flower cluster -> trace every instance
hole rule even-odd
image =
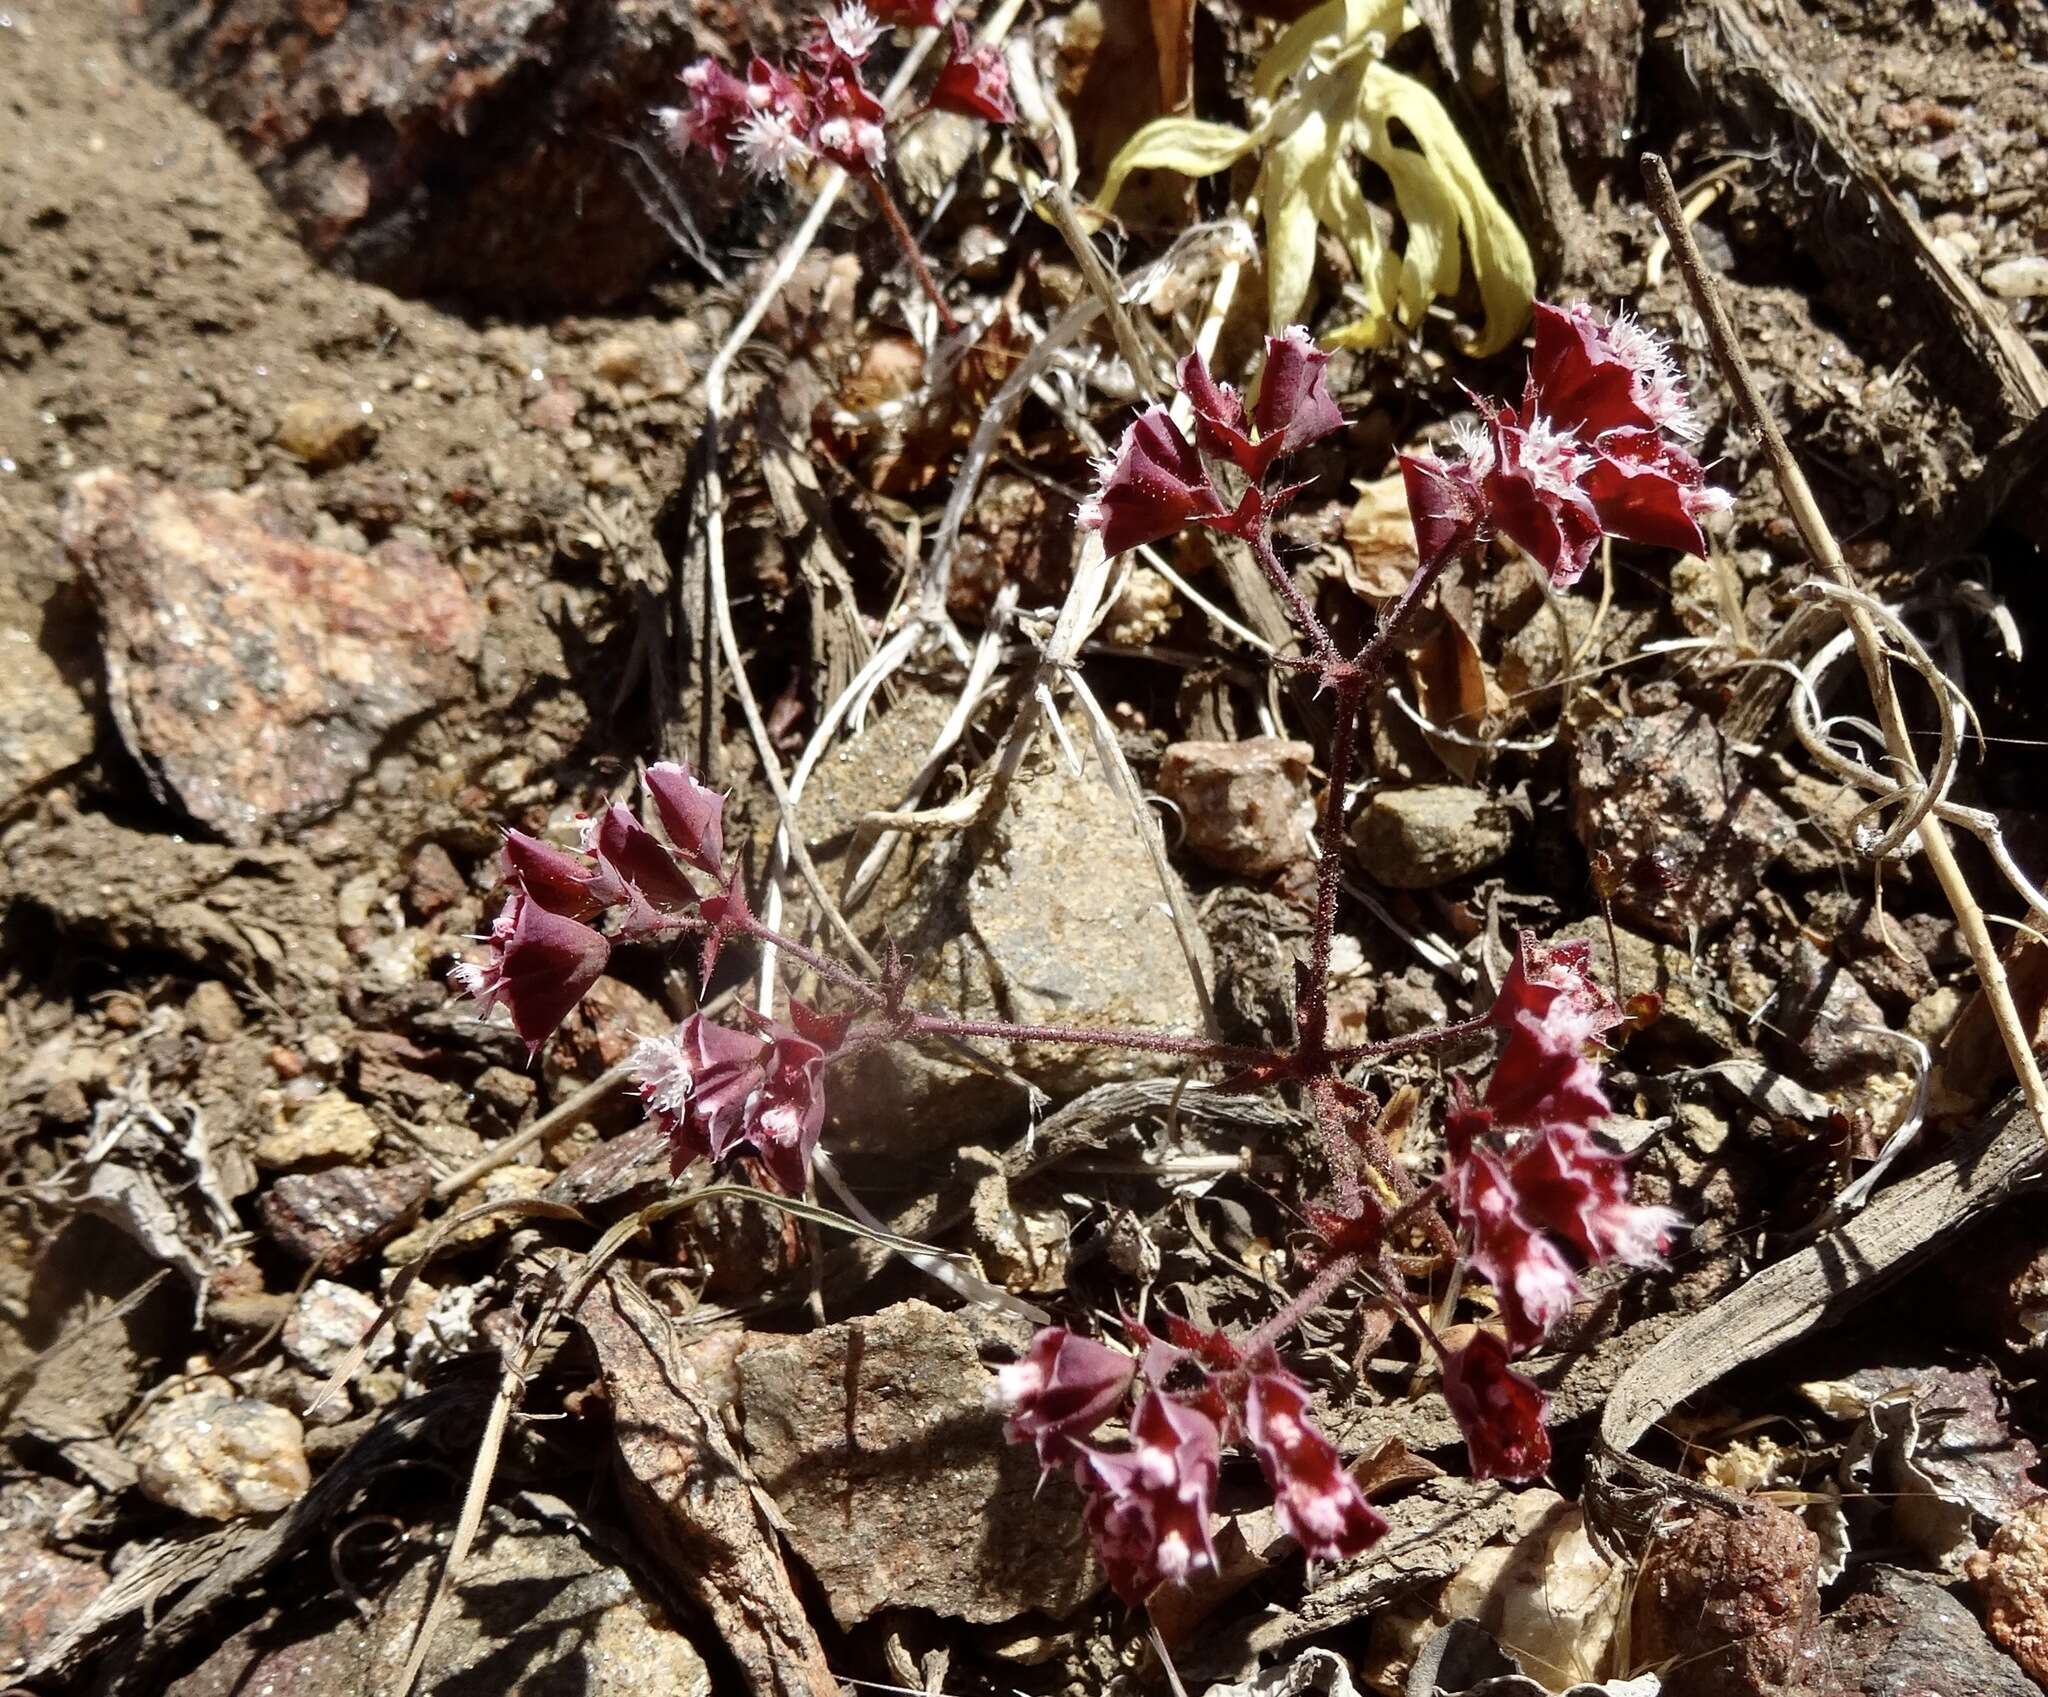
[[[722,1160],[742,1146],[751,1150],[777,1185],[792,1196],[802,1194],[825,1115],[823,1068],[828,1055],[845,1038],[845,1024],[791,1000],[789,1024],[758,1019],[755,1032],[733,1030],[692,1014],[669,1037],[643,1039],[632,1058],[638,1091],[650,1119],[669,1139],[673,1172],[679,1173],[695,1158]]]
[[[753,175],[786,179],[792,169],[816,157],[861,176],[880,172],[886,153],[884,106],[864,81],[864,65],[890,22],[933,27],[944,21],[945,9],[929,0],[871,8],[861,0],[844,0],[816,21],[795,65],[785,68],[753,54],[745,77],[736,76],[711,58],[700,59],[680,73],[689,104],[658,114],[679,152],[700,146],[722,167],[735,152]],[[952,52],[931,90],[930,105],[1003,124],[1015,121],[1006,67],[994,48],[974,45],[963,26],[954,23]]]
[[[1606,320],[1584,303],[1563,309],[1538,302],[1534,309],[1535,345],[1520,408],[1476,397],[1481,423],[1463,437],[1460,457],[1450,461],[1428,454],[1402,456],[1401,465],[1419,550],[1425,568],[1496,530],[1516,541],[1560,588],[1581,577],[1601,536],[1704,554],[1700,517],[1730,504],[1727,492],[1705,485],[1703,469],[1688,446],[1700,433],[1675,361],[1664,341],[1624,314]]]
[[[1527,1478],[1543,1471],[1549,1458],[1542,1392],[1508,1367],[1508,1360],[1533,1348],[1568,1315],[1579,1293],[1573,1261],[1659,1267],[1679,1219],[1670,1209],[1631,1202],[1625,1160],[1597,1143],[1593,1128],[1611,1112],[1596,1063],[1602,1038],[1623,1016],[1589,974],[1590,945],[1581,939],[1545,946],[1526,933],[1488,1019],[1506,1035],[1480,1102],[1457,1088],[1447,1124],[1449,1162],[1443,1183],[1467,1244],[1470,1263],[1494,1288],[1506,1327],[1506,1342],[1486,1332],[1445,1361],[1445,1389],[1479,1477]]]
[[[669,840],[666,844],[643,826],[628,807],[615,802],[585,821],[580,854],[567,851],[517,830],[505,831],[501,867],[510,894],[492,927],[485,961],[457,966],[451,976],[457,987],[477,1000],[481,1015],[503,1005],[530,1052],[538,1049],[589,991],[608,962],[612,940],[636,941],[693,929],[705,931],[705,975],[709,976],[721,939],[740,928],[748,909],[735,872],[709,893],[701,893],[685,867],[718,880],[723,872],[723,796],[707,788],[679,763],[660,763],[645,769],[643,784]],[[588,922],[608,912],[614,915],[610,938]]]
[[[1306,330],[1297,326],[1267,340],[1267,355],[1258,397],[1251,409],[1231,386],[1213,380],[1199,351],[1186,356],[1179,369],[1179,387],[1194,413],[1196,440],[1191,443],[1164,406],[1152,406],[1127,428],[1116,451],[1097,465],[1098,489],[1081,511],[1079,523],[1100,533],[1104,550],[1111,556],[1161,539],[1191,523],[1245,535],[1300,489],[1301,485],[1274,486],[1272,475],[1279,461],[1342,427],[1345,420],[1327,390],[1324,369],[1331,356],[1317,348]],[[1243,491],[1230,502],[1210,460],[1234,467]]]
[[[1182,1583],[1217,1566],[1210,1522],[1225,1444],[1242,1441],[1251,1446],[1272,1492],[1281,1526],[1313,1558],[1334,1560],[1360,1553],[1386,1532],[1386,1523],[1344,1470],[1334,1445],[1309,1422],[1307,1392],[1266,1346],[1247,1357],[1221,1335],[1170,1322],[1170,1339],[1160,1340],[1133,1323],[1128,1329],[1143,1348],[1142,1361],[1056,1326],[1039,1331],[1023,1359],[999,1371],[995,1392],[1012,1414],[1005,1431],[1012,1442],[1033,1444],[1043,1469],[1069,1468],[1088,1499],[1084,1516],[1114,1590],[1129,1604],[1139,1604],[1163,1583]],[[1143,1388],[1125,1418],[1126,1440],[1112,1447],[1087,1441],[1118,1412],[1141,1380]]]

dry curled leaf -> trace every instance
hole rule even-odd
[[[1141,128],[1109,164],[1098,205],[1107,214],[1132,172],[1151,168],[1204,177],[1257,153],[1262,163],[1254,193],[1265,228],[1269,318],[1274,330],[1299,320],[1308,297],[1321,229],[1329,229],[1350,258],[1363,313],[1327,338],[1340,345],[1376,347],[1419,322],[1432,301],[1458,292],[1468,251],[1485,319],[1470,351],[1483,357],[1508,345],[1528,321],[1535,275],[1526,244],[1434,93],[1383,63],[1384,51],[1413,21],[1399,0],[1327,0],[1286,30],[1254,73],[1253,126],[1248,129],[1181,116],[1164,117]],[[1406,238],[1396,249],[1392,211],[1367,199],[1357,178],[1354,153],[1380,168],[1390,182]]]

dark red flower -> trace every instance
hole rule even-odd
[[[707,57],[694,62],[679,75],[690,101],[683,109],[666,109],[662,114],[677,152],[686,152],[692,145],[704,148],[721,168],[727,162],[740,127],[755,111],[748,82],[733,75],[715,60]]]
[[[1512,1160],[1511,1177],[1523,1214],[1567,1242],[1591,1263],[1616,1260],[1642,1269],[1661,1266],[1681,1217],[1670,1208],[1631,1202],[1626,1158],[1599,1147],[1590,1133],[1577,1127],[1554,1125],[1537,1134]]]
[[[1084,1519],[1093,1535],[1114,1591],[1128,1604],[1136,1607],[1162,1583],[1178,1583],[1217,1566],[1209,1524],[1220,1466],[1220,1440],[1217,1426],[1206,1414],[1155,1391],[1140,1398],[1130,1422],[1131,1447],[1117,1454],[1084,1448],[1077,1464],[1077,1476],[1088,1496]]]
[[[808,134],[809,145],[824,158],[857,176],[880,171],[886,151],[883,104],[864,86],[855,67],[848,64],[808,80],[814,119]]]
[[[1444,1365],[1444,1394],[1466,1441],[1474,1478],[1526,1481],[1541,1476],[1550,1465],[1551,1447],[1546,1425],[1548,1397],[1532,1381],[1510,1369],[1508,1349],[1494,1333],[1480,1330],[1464,1348],[1449,1353]]]
[[[1266,340],[1267,355],[1253,416],[1263,442],[1277,436],[1284,444],[1280,451],[1288,455],[1344,427],[1344,417],[1326,388],[1325,370],[1332,356],[1317,346],[1306,328],[1296,325]]]
[[[1590,1126],[1611,1113],[1596,1059],[1600,1039],[1623,1019],[1619,1008],[1590,975],[1591,944],[1583,939],[1543,945],[1525,930],[1518,935],[1516,956],[1488,1017],[1508,1034],[1483,1098],[1496,1124],[1537,1129],[1552,1125]]]
[[[951,55],[935,81],[930,98],[931,106],[1004,125],[1016,123],[1017,111],[1010,92],[1008,68],[995,45],[974,43],[963,25],[954,22]]]
[[[1576,1275],[1560,1250],[1523,1209],[1510,1177],[1495,1155],[1475,1146],[1454,1151],[1444,1184],[1469,1242],[1472,1266],[1493,1286],[1515,1354],[1526,1353],[1568,1315],[1579,1293]]]
[[[1637,430],[1692,440],[1699,432],[1680,372],[1666,342],[1623,313],[1605,320],[1584,302],[1562,309],[1543,302],[1533,307],[1534,343],[1523,412],[1548,418],[1554,426],[1590,440],[1616,430]]]
[[[626,886],[636,890],[653,908],[666,913],[695,907],[698,893],[664,845],[621,803],[613,803],[585,823],[583,849],[597,859],[601,873],[593,889],[608,904],[626,900]]]
[[[1623,314],[1606,321],[1583,304],[1566,310],[1539,303],[1535,309],[1535,347],[1520,409],[1478,400],[1483,430],[1465,438],[1463,462],[1449,465],[1425,455],[1404,469],[1421,556],[1427,564],[1491,528],[1517,542],[1561,588],[1582,576],[1602,535],[1698,554],[1706,550],[1700,519],[1730,503],[1726,493],[1706,485],[1703,468],[1684,444],[1699,433],[1676,363],[1663,341]]]
[[[1504,411],[1488,422],[1488,447],[1476,469],[1493,526],[1521,546],[1560,589],[1571,586],[1585,572],[1602,532],[1599,516],[1582,482],[1594,460],[1577,438],[1539,414],[1520,424]]]
[[[649,1117],[665,1133],[671,1148],[672,1171],[679,1174],[694,1158],[722,1159],[744,1135],[749,1103],[762,1082],[762,1063],[769,1046],[762,1038],[713,1023],[699,1014],[682,1020],[670,1037],[643,1039],[632,1056],[634,1079]]]
[[[997,1370],[996,1396],[1011,1416],[1004,1429],[1009,1442],[1034,1444],[1042,1467],[1048,1469],[1077,1459],[1081,1440],[1089,1436],[1121,1406],[1137,1366],[1129,1355],[1056,1326],[1039,1330],[1023,1358]]]
[[[1472,465],[1468,460],[1446,461],[1433,454],[1399,455],[1399,464],[1420,563],[1426,570],[1474,545],[1486,525],[1486,505]]]
[[[1703,469],[1691,453],[1650,430],[1628,429],[1609,432],[1598,439],[1582,483],[1605,531],[1617,538],[1699,556],[1708,551],[1700,517],[1730,505],[1729,493],[1705,484]]]
[[[804,50],[813,61],[827,68],[843,63],[857,65],[864,61],[882,34],[884,26],[873,11],[859,0],[844,0],[813,20],[813,33]]]
[[[509,827],[504,833],[502,860],[506,882],[548,911],[578,920],[600,910],[604,904],[592,888],[601,875],[587,860]]]
[[[1099,491],[1081,510],[1080,525],[1100,531],[1104,552],[1112,556],[1170,535],[1188,523],[1217,516],[1223,509],[1199,455],[1162,407],[1153,406],[1127,428],[1114,457],[1098,465]]]
[[[715,878],[724,872],[723,822],[724,796],[700,783],[683,764],[662,761],[646,768],[643,780],[675,852],[687,863]]]
[[[1206,451],[1232,461],[1254,483],[1261,481],[1271,463],[1285,448],[1284,435],[1265,441],[1255,440],[1250,419],[1240,395],[1232,385],[1215,381],[1199,349],[1184,357],[1178,369],[1178,385],[1190,404],[1195,417],[1197,440]]]
[[[812,1155],[822,1130],[826,1106],[823,1085],[825,1049],[784,1025],[767,1026],[768,1047],[763,1059],[759,1086],[746,1102],[743,1135],[756,1151],[769,1175],[787,1195],[802,1196],[809,1177]]]
[[[1245,1430],[1272,1490],[1281,1525],[1312,1559],[1335,1560],[1360,1554],[1386,1533],[1388,1526],[1343,1467],[1337,1449],[1309,1421],[1306,1388],[1275,1365],[1251,1374],[1245,1400]]]
[[[602,935],[571,918],[550,911],[516,888],[498,915],[488,939],[487,961],[456,966],[450,976],[459,989],[476,1000],[479,1018],[503,1004],[530,1053],[537,1050],[589,991],[608,961],[610,946]]]

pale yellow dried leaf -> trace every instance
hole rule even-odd
[[[1110,162],[1096,204],[1103,213],[1110,211],[1130,174],[1141,169],[1165,169],[1190,177],[1205,176],[1231,166],[1254,146],[1259,134],[1228,125],[1177,116],[1160,117],[1137,131]]]

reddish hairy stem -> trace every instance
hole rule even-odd
[[[1289,1058],[1264,1049],[1163,1032],[1082,1026],[1016,1024],[1000,1021],[969,1020],[912,1012],[904,1029],[907,1035],[936,1035],[1027,1042],[1058,1043],[1134,1049],[1242,1067],[1284,1062]]]
[[[1459,555],[1454,552],[1441,555],[1431,563],[1421,565],[1399,596],[1385,611],[1369,640],[1352,663],[1359,674],[1361,683],[1368,685],[1378,680],[1391,654],[1393,643],[1422,604],[1432,587]],[[1485,544],[1476,540],[1472,546],[1476,550]]]
[[[1254,1356],[1260,1349],[1275,1343],[1332,1294],[1340,1284],[1356,1270],[1362,1257],[1352,1251],[1339,1256],[1323,1266],[1302,1291],[1292,1298],[1271,1318],[1246,1336],[1241,1348],[1246,1357]]]
[[[1328,1015],[1329,967],[1335,916],[1340,892],[1344,835],[1345,794],[1355,756],[1357,718],[1364,690],[1356,679],[1347,679],[1337,685],[1334,725],[1327,774],[1328,788],[1318,830],[1318,884],[1307,982],[1298,1016],[1301,1050],[1317,1064],[1325,1064]]]
[[[1246,538],[1259,564],[1287,606],[1290,614],[1320,661],[1326,666],[1342,665],[1341,656],[1331,635],[1278,557],[1272,541],[1269,521],[1262,517]]]
[[[871,1006],[883,1006],[887,999],[879,987],[853,969],[836,960],[794,940],[764,923],[751,913],[747,913],[740,922],[748,935],[785,953],[824,979],[854,994]]]
[[[1491,1026],[1490,1015],[1482,1014],[1467,1019],[1389,1039],[1352,1045],[1326,1051],[1325,1059],[1333,1069],[1340,1071],[1362,1060],[1380,1059],[1431,1047],[1483,1032]]]
[[[958,331],[959,324],[939,288],[924,258],[913,233],[890,190],[878,170],[866,173],[865,178],[871,194],[924,291],[934,304],[945,332],[950,335]]]
[[[945,1036],[1028,1042],[1083,1044],[1171,1054],[1193,1060],[1243,1067],[1286,1063],[1289,1058],[1265,1049],[1164,1032],[1072,1025],[1039,1025],[960,1019],[906,1009],[899,1018],[849,1034],[854,1041],[921,1036]],[[796,941],[749,914],[741,922],[747,934],[782,951],[823,978],[857,996],[871,1008],[886,1008],[890,999],[882,988],[847,966]]]

